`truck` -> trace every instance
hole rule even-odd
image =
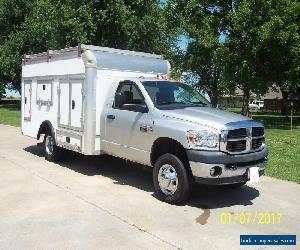
[[[251,100],[253,101],[249,102],[249,108],[252,109],[256,109],[263,110],[264,108],[264,101],[262,100]]]
[[[222,185],[234,188],[241,187],[249,181],[258,181],[264,170],[268,155],[268,148],[265,142],[264,128],[262,124],[247,117],[213,108],[205,98],[191,87],[179,81],[170,79],[170,63],[161,56],[154,54],[80,44],[75,47],[49,51],[32,55],[24,55],[22,62],[22,93],[21,132],[40,141],[44,148],[45,159],[54,162],[63,160],[66,151],[70,150],[85,155],[110,155],[148,166],[153,168],[153,183],[155,196],[164,202],[176,204],[187,200],[195,183],[210,185]]]

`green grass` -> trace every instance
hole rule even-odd
[[[265,170],[265,175],[285,180],[293,181],[299,183],[300,183],[300,129],[293,129],[291,135],[290,130],[286,129],[266,129],[266,143],[269,147],[269,160]]]
[[[289,121],[286,117],[279,114],[269,114],[261,113],[253,115],[253,118],[258,120],[264,123],[266,127],[266,142],[269,147],[269,160],[266,169],[266,175],[281,179],[292,181],[300,183],[300,117],[295,117],[294,124],[297,128],[292,130],[292,138],[289,129]],[[15,126],[20,126],[20,109],[19,105],[0,105],[0,123]]]
[[[20,126],[20,123],[21,113],[19,105],[11,104],[2,104],[4,105],[0,105],[0,124],[2,124],[14,126]]]

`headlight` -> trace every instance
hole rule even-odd
[[[187,136],[189,144],[190,147],[196,149],[215,149],[219,148],[219,134],[215,132],[207,130],[189,130]]]

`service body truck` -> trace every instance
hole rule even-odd
[[[264,128],[262,124],[243,116],[211,108],[209,103],[204,97],[187,85],[168,79],[170,64],[159,55],[78,44],[78,47],[24,56],[22,64],[22,134],[42,140],[45,150],[45,158],[50,161],[59,161],[63,156],[62,152],[67,149],[86,155],[95,155],[108,154],[145,165],[153,167],[153,179],[155,194],[162,200],[174,204],[186,200],[194,182],[212,185],[226,185],[232,187],[239,187],[252,180],[256,181],[263,173],[268,153],[268,149],[264,142]]]

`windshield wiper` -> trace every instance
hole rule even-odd
[[[178,104],[187,104],[189,103],[182,102],[168,101],[165,101],[157,103],[157,105],[163,105]]]
[[[201,101],[197,102],[193,102],[187,103],[187,104],[195,106],[207,106],[207,104],[203,102],[199,102]]]

